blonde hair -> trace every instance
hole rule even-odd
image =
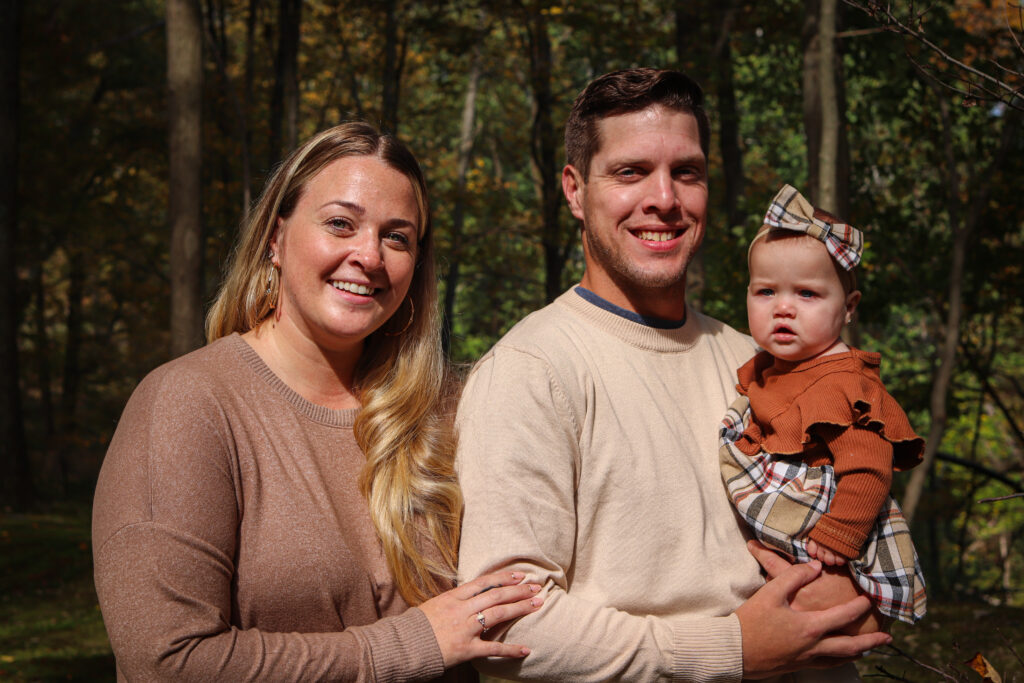
[[[419,209],[420,220],[416,267],[407,297],[411,305],[400,305],[395,314],[367,338],[354,375],[362,406],[353,433],[367,460],[360,477],[360,486],[400,593],[412,605],[444,590],[454,577],[462,501],[454,470],[455,437],[452,427],[456,386],[441,344],[431,222],[424,177],[412,153],[395,138],[364,123],[354,121],[323,131],[292,152],[273,173],[242,231],[223,283],[205,324],[208,341],[254,328],[272,313],[276,302],[278,281],[267,252],[279,218],[290,217],[310,180],[334,160],[349,156],[373,156],[406,176],[411,183]],[[423,551],[427,542],[439,549],[439,557]]]

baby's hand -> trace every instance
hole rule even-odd
[[[832,551],[819,545],[813,540],[807,540],[807,551],[813,558],[817,559],[826,565],[835,566],[845,564],[846,560],[842,557],[837,555]]]

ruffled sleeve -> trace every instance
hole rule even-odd
[[[902,408],[885,389],[879,377],[880,355],[853,349],[845,354],[837,354],[799,363],[786,363],[779,361],[750,380],[747,387],[756,420],[761,423],[761,446],[768,452],[783,455],[805,454],[813,445],[822,442],[822,429],[832,433],[835,427],[857,427],[875,432],[893,447],[894,470],[904,470],[913,467],[923,458],[924,442],[913,430]]]
[[[737,383],[736,388],[739,394],[750,397],[751,390],[757,391],[764,371],[772,366],[774,362],[774,357],[766,351],[760,351],[737,370]],[[735,445],[739,450],[749,456],[755,456],[760,449],[765,437],[758,417],[755,411],[746,429]],[[756,402],[751,398],[752,409]]]
[[[801,443],[805,445],[814,441],[821,426],[857,427],[875,432],[893,447],[893,468],[898,471],[912,468],[922,460],[925,441],[915,433],[905,413],[893,397],[887,392],[878,375],[879,354],[855,351],[863,362],[859,371],[847,370],[825,374],[794,401],[794,413],[799,416],[799,431]]]

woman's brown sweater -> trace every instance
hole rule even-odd
[[[351,432],[357,410],[331,410],[308,402],[286,386],[240,336],[233,335],[156,369],[139,384],[125,410],[100,473],[94,506],[93,529],[96,589],[117,662],[119,680],[409,681],[435,678],[443,672],[442,655],[424,612],[407,606],[397,591],[356,480],[365,460]]]

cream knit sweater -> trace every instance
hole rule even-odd
[[[636,323],[585,301],[571,290],[515,326],[473,369],[460,404],[458,466],[466,503],[459,575],[465,579],[499,567],[516,567],[545,586],[546,603],[538,613],[523,618],[502,636],[505,641],[529,645],[532,654],[520,662],[490,661],[479,668],[503,677],[557,681],[662,680],[735,681],[743,675],[740,625],[731,612],[763,583],[758,566],[746,550],[744,537],[721,480],[717,456],[717,426],[735,393],[735,370],[755,352],[751,340],[719,322],[691,311],[683,328],[665,330]]]

